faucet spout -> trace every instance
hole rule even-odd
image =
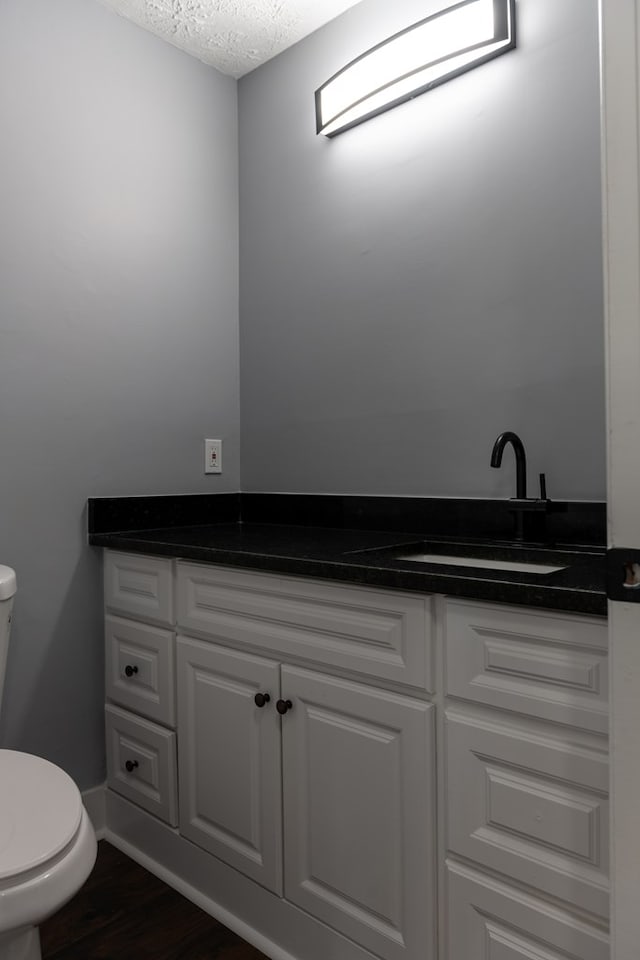
[[[491,456],[491,467],[496,468],[500,467],[505,446],[510,442],[513,447],[516,460],[516,499],[521,500],[526,499],[526,456],[524,446],[518,435],[510,431],[506,431],[499,435],[494,444]]]

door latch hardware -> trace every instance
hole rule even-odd
[[[612,601],[635,602],[640,603],[640,550],[636,548],[612,548],[607,551],[606,584],[607,598]]]

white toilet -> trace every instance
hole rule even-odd
[[[16,751],[0,750],[0,960],[41,960],[38,925],[60,908],[79,891],[94,866],[97,849],[95,834],[76,785],[65,772],[44,759]],[[16,591],[16,576],[11,568],[0,565],[0,699],[1,703],[7,655],[13,599]]]

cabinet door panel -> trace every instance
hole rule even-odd
[[[177,566],[177,591],[178,621],[182,630],[239,645],[249,644],[268,654],[301,657],[335,669],[353,671],[427,690],[433,689],[432,654],[432,601],[428,598],[388,591],[286,578],[271,575],[179,562]]]
[[[281,895],[282,890],[281,841],[281,754],[279,717],[275,709],[279,688],[279,667],[275,662],[207,643],[178,637],[178,676],[180,828],[182,834],[254,880]],[[253,700],[257,692],[269,693],[271,701],[260,709]]]
[[[147,720],[114,706],[106,706],[106,718],[107,783],[109,787],[173,826],[177,825],[176,746],[176,735]]]
[[[455,697],[606,734],[608,721],[608,655],[606,620],[461,601],[446,600],[446,693]]]
[[[105,623],[106,649],[105,653],[106,667],[105,685],[107,697],[131,710],[169,726],[175,726],[174,635],[168,630],[107,615]]]
[[[429,704],[300,669],[282,667],[282,697],[292,701],[292,709],[283,718],[285,858],[285,894],[288,899],[379,956],[391,960],[402,957],[425,958],[434,947],[434,912],[435,890],[433,839],[433,707]]]
[[[104,596],[107,609],[129,616],[151,622],[167,625],[173,624],[173,563],[170,559],[134,554],[119,553],[108,550],[105,552],[104,571]]]
[[[486,720],[450,709],[446,713],[447,760],[447,843],[452,851],[604,918],[608,917],[608,765],[605,751],[574,744],[566,738],[544,733],[512,720],[508,725],[492,717]]]
[[[447,866],[448,897],[448,960],[609,960],[609,938],[603,927],[587,921],[460,864],[449,862]]]

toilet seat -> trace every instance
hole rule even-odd
[[[11,880],[19,881],[20,876],[54,859],[72,842],[80,827],[83,807],[80,793],[72,779],[62,770],[42,758],[16,751],[0,750],[0,886]]]

